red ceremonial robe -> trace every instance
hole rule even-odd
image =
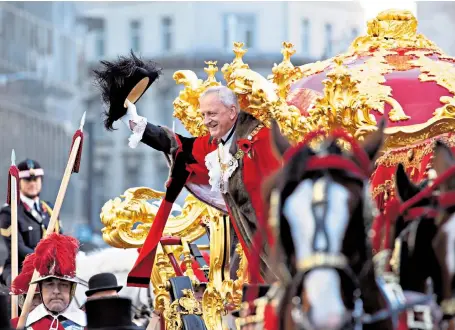
[[[205,157],[211,152],[217,149],[217,142],[209,136],[194,138],[187,138],[174,133],[170,129],[163,128],[171,141],[172,146],[170,158],[171,168],[170,178],[168,182],[166,195],[171,197],[165,197],[149,234],[133,269],[129,274],[128,285],[133,286],[148,286],[157,245],[161,236],[173,202],[184,186],[194,195],[211,206],[230,214],[230,219],[239,240],[247,256],[259,221],[263,216],[263,205],[261,193],[261,182],[281,166],[281,160],[274,152],[271,144],[270,129],[264,127],[262,123],[249,114],[241,112],[237,122],[229,151],[233,155],[238,155],[239,150],[243,150],[243,155],[238,158],[238,166],[229,179],[228,192],[224,194],[212,192],[209,182],[209,172],[205,163]],[[262,252],[260,272],[265,275],[265,270],[270,268],[267,264],[266,250]],[[156,220],[160,218],[160,225]]]

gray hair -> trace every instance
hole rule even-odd
[[[230,107],[234,105],[239,113],[240,109],[240,108],[237,96],[232,90],[225,86],[219,85],[221,86],[214,86],[210,87],[206,90],[200,95],[199,99],[201,99],[207,95],[217,93],[219,99],[226,107]]]

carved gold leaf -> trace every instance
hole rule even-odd
[[[423,82],[432,81],[436,82],[439,86],[446,88],[453,96],[443,96],[440,98],[440,102],[445,105],[436,109],[432,116],[436,119],[448,118],[455,119],[455,68],[452,62],[434,60],[427,56],[429,52],[421,51],[409,52],[417,57],[417,59],[412,61],[412,64],[420,68],[421,73],[418,78]]]
[[[366,103],[366,99],[360,92],[358,88],[358,84],[351,76],[350,72],[342,63],[342,59],[336,59],[334,68],[327,75],[328,78],[323,81],[324,88],[323,97],[316,100],[315,106],[309,110],[308,122],[312,129],[324,128],[329,130],[335,127],[343,127],[351,134],[358,139],[362,139],[364,135],[377,129],[376,125],[376,121],[373,115],[369,113],[370,108]]]
[[[388,115],[390,120],[395,122],[398,121],[408,120],[410,117],[405,114],[403,109],[399,103],[392,97],[392,90],[390,86],[384,85],[386,81],[384,75],[394,71],[394,67],[387,62],[386,56],[397,53],[381,49],[374,52],[370,58],[366,59],[363,64],[350,68],[351,77],[358,82],[357,86],[360,96],[372,110],[375,110],[384,115],[384,104],[387,103],[392,107]]]

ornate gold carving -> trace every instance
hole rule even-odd
[[[436,119],[447,118],[455,118],[455,80],[454,76],[455,72],[455,68],[452,63],[443,61],[435,61],[428,57],[427,58],[428,52],[420,51],[411,52],[409,53],[417,56],[417,59],[412,61],[415,66],[419,67],[422,73],[419,75],[419,79],[424,82],[429,81],[434,81],[439,85],[447,89],[452,95],[451,97],[447,96],[441,96],[440,101],[444,106],[437,108],[433,114]]]
[[[181,314],[188,315],[202,315],[202,310],[200,304],[196,298],[195,299],[194,293],[192,290],[188,289],[183,289],[185,290],[182,290],[183,297],[180,298],[176,301],[183,310],[182,310]]]
[[[291,84],[297,80],[302,78],[303,76],[301,69],[298,67],[294,67],[290,60],[291,56],[295,54],[296,51],[293,44],[288,42],[283,42],[282,45],[283,47],[281,51],[283,58],[282,62],[278,65],[275,63],[272,69],[272,74],[267,78],[277,85],[278,92],[278,96],[284,101],[287,97]]]
[[[309,112],[308,122],[312,129],[324,128],[343,127],[350,133],[357,138],[362,139],[365,134],[377,130],[376,121],[373,115],[369,113],[370,107],[366,104],[366,100],[359,91],[357,82],[351,76],[350,72],[342,63],[342,59],[335,59],[335,68],[327,74],[328,79],[323,80],[324,88],[324,97],[317,100],[315,106]]]
[[[373,199],[382,194],[389,194],[389,193],[394,191],[395,187],[395,175],[392,175],[392,178],[389,180],[385,180],[383,184],[376,185],[373,190],[372,193],[372,197]]]
[[[137,188],[130,188],[119,198],[112,199],[105,203],[102,209],[101,216],[101,221],[105,227],[102,230],[103,238],[109,245],[119,248],[138,248],[142,246],[147,236],[158,210],[157,202],[164,196],[164,192],[159,192],[147,187],[141,187]],[[189,241],[193,241],[201,237],[206,233],[204,228],[201,225],[202,218],[211,214],[210,207],[196,199],[193,195],[188,195],[185,201],[181,214],[169,217],[165,230],[165,234],[170,235],[184,237]],[[146,200],[155,200],[155,204],[150,204]],[[125,198],[124,202],[120,198]]]
[[[391,97],[392,91],[391,87],[383,84],[386,82],[384,75],[393,71],[394,69],[387,61],[385,57],[397,53],[384,50],[378,50],[371,55],[371,57],[366,60],[364,64],[355,67],[350,70],[352,76],[358,83],[357,87],[360,93],[360,96],[367,106],[383,114],[384,114],[384,103],[388,103],[392,108],[389,112],[388,116],[391,121],[399,121],[411,118],[405,114],[400,104],[395,99]]]
[[[165,318],[166,322],[166,328],[172,330],[179,330],[183,329],[183,323],[181,319],[182,315],[202,315],[202,310],[199,303],[195,297],[193,291],[185,288],[182,292],[183,296],[170,304],[165,310],[163,314]]]
[[[199,97],[208,87],[221,85],[221,83],[216,81],[215,75],[218,70],[216,61],[206,61],[205,64],[209,66],[204,69],[208,76],[204,82],[200,79],[198,79],[195,73],[189,70],[181,70],[174,73],[173,78],[177,84],[183,84],[184,88],[173,102],[174,108],[174,117],[179,119],[191,135],[196,136],[204,136],[209,132],[203,123],[203,119],[199,109]]]
[[[244,43],[236,43],[235,49],[236,57],[232,63],[224,66],[222,71],[227,82],[227,86],[233,90],[239,97],[241,109],[249,113],[269,127],[271,118],[276,120],[285,136],[292,141],[296,142],[300,140],[305,132],[307,132],[306,120],[301,115],[299,109],[294,106],[287,104],[285,98],[281,99],[278,94],[280,92],[284,93],[289,88],[289,84],[295,79],[300,76],[300,69],[292,66],[289,59],[292,52],[292,44],[288,43],[284,43],[285,48],[283,49],[284,61],[275,67],[274,74],[271,76],[273,81],[281,85],[277,87],[275,83],[270,82],[257,72],[250,70],[248,66],[244,64],[241,58],[245,52],[239,49]]]
[[[438,130],[439,134],[431,134],[436,136],[430,138],[426,137],[418,141],[422,142],[415,144],[413,138],[409,140],[403,140],[405,141],[409,141],[407,145],[404,148],[400,143],[400,148],[398,148],[388,151],[378,158],[376,162],[376,166],[383,166],[388,167],[395,166],[399,163],[402,163],[406,168],[413,167],[419,168],[423,157],[433,152],[432,147],[432,142],[436,137],[440,139],[446,143],[450,146],[455,146],[455,142],[453,137],[448,133],[443,133],[449,131],[444,129]],[[409,159],[408,154],[408,150],[412,147],[414,154],[412,159]],[[452,126],[452,131],[455,126]]]
[[[223,330],[222,315],[225,315],[224,301],[221,295],[220,291],[217,290],[213,282],[209,282],[203,296],[202,302],[203,310],[204,310],[203,317],[205,323],[208,329],[213,330]]]
[[[100,214],[101,221],[105,227],[102,230],[103,238],[109,245],[119,248],[128,248],[141,247],[144,241],[158,209],[156,205],[145,202],[152,199],[157,200],[165,194],[146,187],[139,187],[126,190],[124,194],[116,198],[105,203]],[[134,229],[132,228],[135,223],[140,224]],[[123,202],[120,198],[124,198]]]
[[[224,65],[221,70],[224,76],[224,78],[227,82],[231,80],[230,76],[235,70],[240,69],[249,69],[249,66],[243,62],[243,57],[247,51],[246,49],[243,49],[244,43],[242,42],[234,42],[234,46],[233,51],[235,55],[235,57],[231,64],[224,64]]]
[[[178,301],[176,301],[166,308],[162,315],[164,316],[166,325],[166,329],[171,330],[179,330],[183,329],[183,325],[179,311],[179,308]]]
[[[384,49],[411,48],[418,48],[434,50],[440,52],[439,47],[434,43],[421,34],[417,34],[417,20],[411,12],[406,10],[387,10],[378,14],[378,16],[367,23],[367,36],[361,36],[355,39],[351,45],[349,51],[355,53],[367,52],[373,49],[381,48]]]
[[[395,71],[406,71],[411,69],[414,67],[410,61],[411,59],[412,61],[413,57],[408,55],[391,54],[386,56],[385,55],[385,59],[390,66],[392,66]]]

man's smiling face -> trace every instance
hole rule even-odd
[[[212,93],[207,95],[200,99],[200,110],[202,114],[204,119],[204,123],[208,129],[211,136],[218,139],[223,137],[233,126],[237,117],[237,110],[235,105],[228,107],[220,100],[218,93]]]

